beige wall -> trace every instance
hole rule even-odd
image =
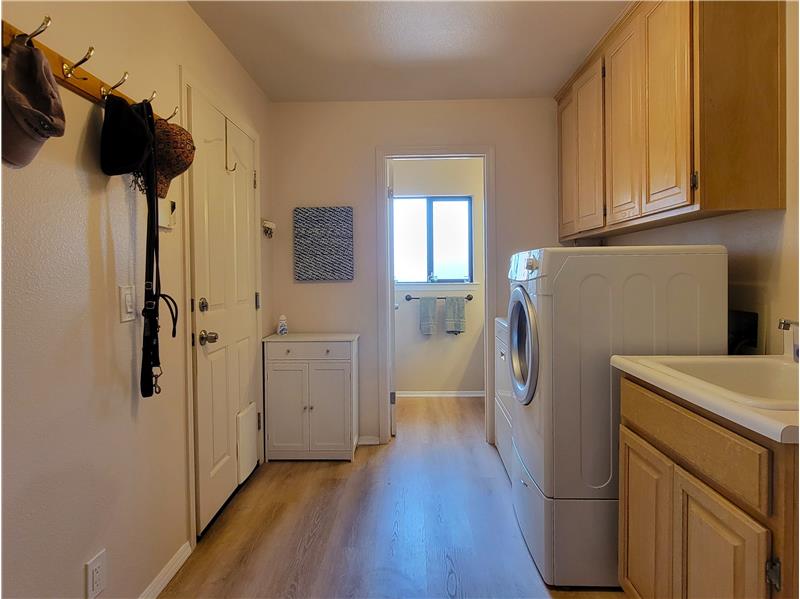
[[[484,286],[485,276],[484,253],[484,161],[481,157],[455,159],[393,160],[393,189],[395,195],[463,195],[472,197],[473,243],[473,284],[430,284],[424,285],[400,284],[396,286],[395,302],[399,308],[395,311],[395,387],[398,392],[433,391],[484,391]],[[445,334],[444,325],[444,302],[438,302],[437,319],[437,332],[432,336],[421,335],[419,327],[419,301],[406,302],[404,296],[408,293],[417,296],[473,295],[474,299],[465,305],[466,331],[458,335]]]
[[[786,158],[787,166],[786,211],[740,213],[640,232],[609,239],[608,244],[669,244],[716,243],[725,245],[729,252],[730,308],[758,311],[760,318],[760,342],[769,354],[783,352],[781,335],[777,329],[777,320],[782,317],[798,319],[798,43],[797,29],[798,4],[790,1],[787,5],[787,147]]]
[[[494,194],[486,202],[495,202],[495,223],[489,223],[498,241],[493,272],[486,284],[498,286],[497,313],[505,314],[508,296],[506,277],[509,254],[519,250],[556,244],[556,105],[552,99],[519,100],[292,103],[270,104],[270,126],[272,147],[279,149],[271,155],[270,197],[274,200],[269,216],[278,223],[279,232],[271,242],[273,253],[273,328],[278,314],[287,314],[291,331],[353,331],[361,334],[360,426],[363,436],[378,436],[377,323],[378,316],[376,177],[376,149],[381,147],[404,146],[485,145],[494,147]],[[342,283],[299,283],[292,280],[292,207],[310,205],[354,205],[355,261],[355,281]]]
[[[34,163],[19,172],[3,167],[3,595],[81,597],[85,593],[83,564],[102,548],[107,548],[107,587],[102,597],[137,597],[189,537],[187,468],[186,373],[187,314],[182,311],[177,339],[170,339],[168,327],[162,327],[163,393],[145,401],[138,396],[141,321],[119,324],[117,285],[135,284],[139,301],[142,294],[145,198],[129,189],[129,178],[103,176],[98,165],[102,109],[61,88],[67,120],[66,136],[49,141]],[[39,39],[65,56],[81,57],[90,43],[97,51],[86,67],[106,81],[116,81],[125,69],[131,73],[123,91],[139,99],[157,89],[156,111],[168,115],[179,101],[179,67],[184,64],[217,97],[252,126],[263,131],[266,98],[186,3],[5,3],[3,17],[20,28],[33,30],[47,13],[54,23]],[[183,228],[180,220],[175,230],[160,234],[163,288],[185,306]],[[169,194],[182,208],[182,186],[174,181]]]

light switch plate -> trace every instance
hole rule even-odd
[[[122,323],[132,321],[136,319],[136,302],[135,287],[131,285],[119,286],[119,308],[120,322]]]
[[[106,562],[106,550],[102,549],[98,554],[85,564],[86,576],[86,599],[93,599],[105,590],[107,573]]]

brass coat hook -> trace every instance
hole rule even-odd
[[[90,46],[82,59],[72,65],[71,66],[65,63],[62,64],[62,68],[64,76],[67,79],[74,77],[77,79],[86,80],[89,78],[85,77],[75,77],[73,74],[76,68],[85,63],[93,56],[95,50],[93,46]]]
[[[143,100],[143,102],[152,103],[153,100],[155,99],[157,95],[157,91],[155,89],[150,96],[149,98]]]
[[[176,105],[172,113],[167,117],[162,120],[168,121],[177,115],[177,114],[179,110],[179,106]]]
[[[119,81],[109,88],[107,88],[104,86],[101,87],[101,96],[105,99],[113,90],[118,88],[126,82],[129,76],[129,74],[126,70],[123,75]]]
[[[45,16],[40,26],[34,31],[27,36],[29,40],[33,39],[48,29],[52,22],[51,17]]]

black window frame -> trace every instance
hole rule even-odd
[[[474,283],[474,267],[473,248],[474,244],[473,231],[473,196],[467,195],[459,196],[449,195],[445,196],[404,195],[393,197],[392,208],[394,212],[394,201],[406,199],[426,199],[427,268],[428,280],[422,281],[395,281],[396,284],[425,285],[432,285],[444,283],[460,283],[465,284]],[[433,207],[436,202],[448,202],[450,201],[466,202],[468,209],[468,260],[469,276],[468,280],[462,279],[444,279],[430,280],[433,275],[433,267],[434,259],[433,246],[434,242],[433,235]],[[392,236],[394,244],[394,230]]]

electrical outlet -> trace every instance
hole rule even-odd
[[[93,599],[105,590],[107,573],[106,562],[106,550],[102,549],[98,554],[85,564],[86,576],[86,599]]]

